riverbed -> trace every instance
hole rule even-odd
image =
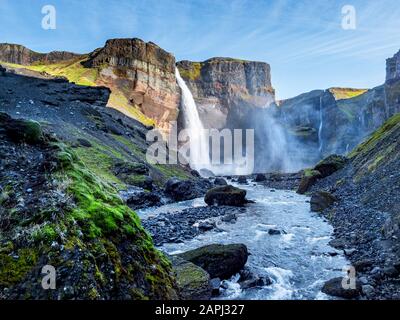
[[[333,229],[329,222],[316,213],[310,211],[309,197],[297,194],[292,191],[269,189],[263,185],[240,185],[240,187],[247,190],[247,198],[255,201],[240,211],[235,222],[224,222],[217,218],[213,218],[217,226],[214,230],[200,234],[193,238],[179,243],[164,243],[159,249],[169,254],[179,253],[213,243],[227,244],[232,243],[244,243],[251,254],[246,266],[255,276],[268,277],[273,281],[271,285],[241,290],[238,282],[239,276],[235,276],[224,284],[226,288],[218,299],[282,300],[287,299],[333,299],[320,291],[325,281],[340,276],[344,276],[343,268],[349,264],[342,252],[330,247],[328,243],[332,238]],[[162,213],[170,213],[173,220],[173,215],[189,208],[206,206],[201,198],[176,204],[171,204],[155,209],[148,209],[137,212],[142,219],[149,219]]]

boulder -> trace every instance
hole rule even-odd
[[[266,181],[266,176],[263,174],[257,174],[254,180],[256,182],[261,182]]]
[[[347,162],[348,159],[346,157],[338,155],[332,155],[322,160],[316,165],[314,169],[320,172],[322,178],[324,178],[331,175],[335,172],[343,168]]]
[[[250,278],[240,282],[239,283],[242,290],[244,289],[248,289],[258,287],[268,286],[272,284],[272,280],[268,277],[260,277],[252,276]]]
[[[164,189],[165,193],[171,198],[175,201],[180,201],[191,200],[203,196],[210,187],[212,186],[210,182],[204,179],[188,180],[181,180],[175,177],[173,177],[166,182]]]
[[[318,191],[313,194],[310,201],[311,209],[311,211],[316,212],[321,212],[326,209],[333,205],[334,202],[338,199],[330,193],[328,192],[322,191]]]
[[[148,167],[145,164],[136,162],[119,161],[113,164],[113,171],[116,176],[121,178],[125,176],[138,175],[144,175],[148,173],[149,171]]]
[[[211,278],[229,279],[229,278],[237,273],[244,268],[249,254],[247,248],[244,244],[231,244],[229,245],[213,244],[180,254],[179,257],[183,259],[191,262],[207,271]]]
[[[199,172],[201,176],[206,178],[211,177],[215,177],[215,175],[211,170],[205,169],[203,168],[202,170],[201,168]]]
[[[322,178],[322,176],[320,172],[316,170],[304,170],[303,174],[299,187],[297,191],[298,194],[305,194],[318,180]]]
[[[224,205],[229,206],[242,206],[247,203],[246,196],[246,191],[229,185],[227,186],[223,186],[214,188],[208,191],[205,196],[204,200],[209,206],[216,205],[220,206]]]
[[[210,300],[212,293],[212,288],[210,284],[210,276],[206,271],[192,263],[176,256],[169,257],[170,258],[174,272],[176,276],[176,281],[179,289],[179,293],[180,299],[185,300]]]
[[[126,202],[129,207],[135,210],[144,208],[149,207],[157,206],[162,204],[160,196],[155,193],[151,192],[141,192],[133,195],[128,198]]]
[[[245,176],[239,176],[237,180],[238,183],[241,184],[247,184],[247,177]]]
[[[224,186],[228,185],[227,181],[224,178],[218,177],[216,179],[215,177],[214,184],[215,185],[220,186]]]
[[[2,113],[0,115],[0,125],[2,130],[4,130],[9,139],[17,143],[38,144],[43,142],[43,134],[41,126],[38,122],[34,121],[28,120],[13,119],[6,114]]]
[[[351,299],[356,298],[360,295],[361,289],[361,285],[358,280],[357,282],[356,280],[356,288],[350,288],[348,289],[343,286],[342,282],[345,281],[343,277],[339,277],[330,280],[325,283],[322,289],[322,292],[328,295],[342,298],[347,299]]]

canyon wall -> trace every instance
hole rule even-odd
[[[250,107],[264,108],[271,104],[275,99],[275,92],[271,84],[270,66],[266,63],[249,61],[227,58],[213,58],[203,62],[198,62],[182,61],[177,64],[181,75],[187,84],[193,95],[199,110],[200,116],[206,127],[211,128],[219,128],[232,127],[236,124],[229,122],[230,116],[233,112],[239,114],[245,109]]]
[[[147,43],[139,39],[114,39],[108,40],[103,48],[97,50],[90,54],[88,60],[81,63],[88,68],[100,68],[100,73],[96,83],[110,87],[112,91],[116,89],[120,92],[120,99],[108,102],[111,106],[119,109],[121,100],[127,100],[132,107],[139,109],[144,116],[153,120],[156,126],[162,131],[166,133],[170,130],[170,121],[174,121],[177,119],[180,100],[180,93],[176,82],[175,71],[175,57],[153,43]]]
[[[82,55],[64,51],[53,51],[49,53],[38,53],[31,50],[21,45],[13,44],[2,43],[0,46],[0,61],[16,64],[23,65],[29,65],[37,63],[57,63],[57,62],[70,60],[82,57]]]

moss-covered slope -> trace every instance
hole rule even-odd
[[[46,134],[42,134],[33,141],[28,139],[30,134],[16,136],[10,128],[18,128],[25,131],[29,122],[15,121],[3,114],[0,120],[0,144],[1,166],[8,168],[0,173],[0,291],[6,299],[173,299],[177,298],[174,279],[169,261],[155,249],[151,238],[142,227],[136,214],[126,206],[118,196],[115,188],[92,172],[71,148]],[[56,290],[44,290],[41,284],[42,268],[47,265],[54,266],[56,271]]]

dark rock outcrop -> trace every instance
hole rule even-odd
[[[322,176],[320,172],[316,170],[304,170],[303,175],[298,188],[297,191],[298,194],[305,194]]]
[[[208,272],[211,278],[229,279],[229,278],[243,269],[247,261],[248,255],[247,247],[242,244],[235,244],[227,245],[213,244],[180,254],[178,256],[183,259],[191,262],[200,267]]]
[[[223,186],[214,188],[208,191],[207,192],[204,199],[206,203],[210,206],[214,205],[223,206],[223,205],[230,206],[242,206],[247,203],[246,196],[246,191],[229,185],[227,186]]]
[[[43,134],[42,129],[39,123],[35,121],[16,120],[12,120],[11,117],[4,113],[0,113],[0,132],[4,132],[5,135],[11,140],[16,143],[20,143],[37,144],[43,142]]]
[[[166,194],[174,200],[177,201],[191,200],[192,199],[204,196],[205,192],[213,185],[209,181],[204,179],[186,180],[181,180],[175,177],[170,179],[166,182],[164,190]]]
[[[330,280],[325,283],[322,289],[322,292],[329,295],[338,297],[346,299],[353,299],[359,297],[361,292],[361,285],[357,280],[356,283],[356,288],[351,288],[347,289],[346,286],[343,286],[343,281],[347,281],[342,277],[338,277]]]
[[[311,211],[316,212],[320,212],[328,208],[333,205],[334,202],[338,199],[330,193],[328,192],[322,191],[318,191],[313,194],[310,201]]]
[[[347,162],[348,159],[346,157],[338,155],[332,155],[328,157],[319,162],[314,168],[314,170],[318,171],[321,175],[322,178],[324,178],[343,168]]]
[[[216,179],[215,177],[214,184],[214,185],[219,186],[226,186],[228,184],[226,180],[224,178],[218,177]]]

